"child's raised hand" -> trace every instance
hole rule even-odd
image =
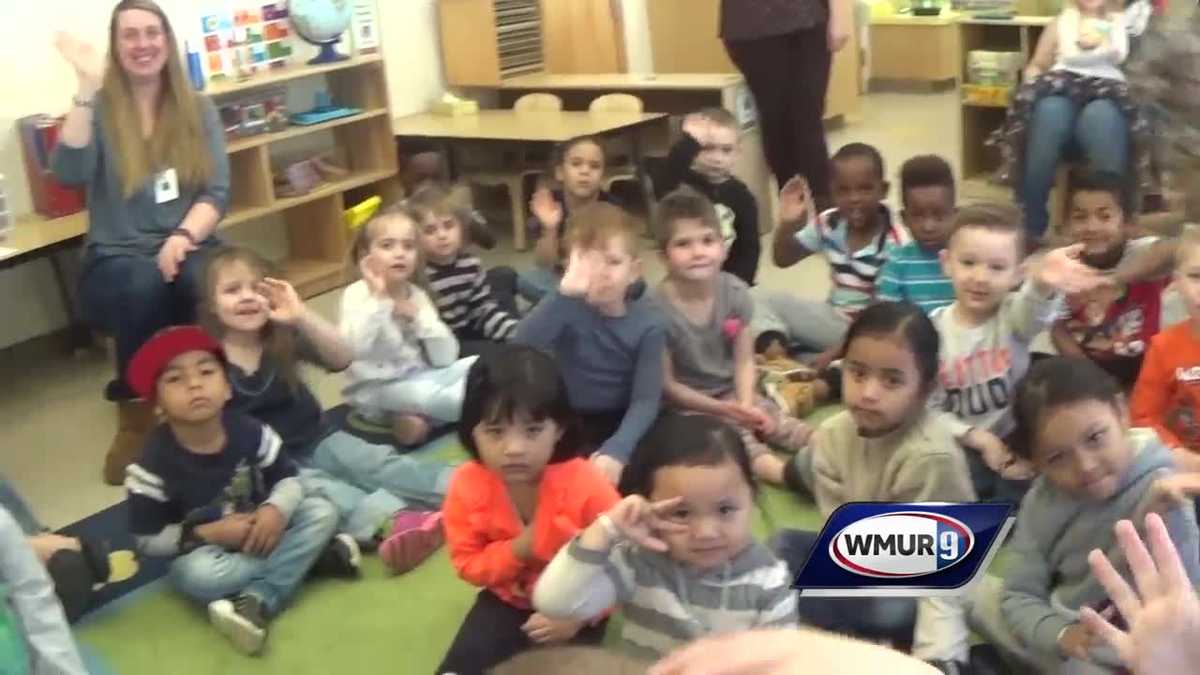
[[[385,275],[386,263],[380,258],[372,253],[361,258],[358,265],[361,277],[366,284],[371,295],[380,298],[387,296],[387,284]]]
[[[559,288],[561,294],[570,297],[585,297],[590,289],[597,268],[598,254],[594,252],[584,252],[576,248],[572,248]]]
[[[294,288],[288,281],[267,277],[256,285],[256,291],[266,299],[269,319],[273,322],[289,326],[295,326],[301,319],[307,310],[303,302]]]
[[[812,199],[809,185],[805,177],[797,174],[787,181],[781,190],[779,196],[779,217],[781,222],[788,223],[798,223],[803,221],[807,218],[812,207]]]
[[[1036,280],[1040,283],[1068,294],[1086,292],[1105,283],[1103,276],[1100,272],[1083,263],[1081,259],[1085,246],[1081,243],[1051,250],[1037,263]]]
[[[574,637],[583,626],[585,622],[566,619],[559,619],[551,618],[536,611],[520,628],[526,634],[530,641],[536,644],[550,644],[567,641]]]
[[[686,526],[668,519],[668,514],[682,502],[682,497],[677,497],[652,503],[640,495],[630,495],[621,500],[605,514],[622,535],[640,546],[653,551],[664,552],[668,551],[668,545],[660,536],[667,534],[681,534],[687,531]]]
[[[397,319],[407,321],[414,321],[419,310],[418,306],[413,300],[411,294],[405,297],[400,297],[394,298],[393,316]]]
[[[1173,474],[1167,477],[1158,479],[1152,483],[1146,499],[1147,506],[1144,512],[1166,513],[1181,507],[1188,507],[1200,493],[1200,487],[1193,476],[1182,474]]]
[[[693,113],[685,116],[681,125],[681,130],[690,136],[698,143],[702,146],[705,145],[711,132],[712,124],[708,117],[698,113]]]
[[[543,185],[534,192],[529,205],[531,212],[545,230],[556,230],[561,226],[563,216],[563,207],[553,195],[549,189]]]
[[[1087,556],[1092,571],[1129,627],[1128,631],[1119,630],[1105,617],[1086,607],[1081,610],[1081,620],[1101,639],[1112,647],[1125,665],[1140,675],[1163,675],[1193,671],[1200,658],[1200,600],[1188,577],[1180,556],[1159,514],[1148,514],[1145,519],[1146,537],[1150,543],[1149,551],[1130,521],[1122,520],[1114,528],[1121,549],[1129,565],[1136,587],[1136,591],[1122,578],[1102,551],[1094,550]]]
[[[962,444],[979,452],[986,465],[1002,477],[1009,480],[1027,480],[1033,478],[1035,474],[1034,468],[1030,462],[1016,457],[1002,440],[989,431],[977,427],[972,429],[962,440]]]

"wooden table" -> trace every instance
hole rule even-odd
[[[721,107],[735,113],[741,125],[741,152],[733,172],[750,188],[759,205],[759,231],[767,233],[774,225],[772,206],[775,194],[770,181],[771,175],[765,159],[761,130],[752,96],[741,73],[710,73],[628,73],[576,74],[533,74],[514,77],[502,82],[497,90],[499,105],[509,109],[520,96],[533,92],[551,93],[563,99],[564,110],[586,110],[594,98],[608,93],[627,93],[641,98],[646,111],[669,113],[674,116],[681,116],[708,107]],[[644,150],[651,155],[665,155],[670,139],[663,139],[662,148],[652,145]]]
[[[669,117],[662,113],[596,113],[576,111],[544,112],[518,112],[511,110],[482,110],[477,114],[450,117],[423,113],[393,119],[393,131],[396,136],[425,138],[443,143],[452,178],[460,174],[468,176],[473,172],[468,168],[459,169],[454,159],[454,145],[469,142],[515,145],[552,145],[580,136],[626,135],[630,140],[633,158],[638,172],[638,182],[647,204],[653,204],[653,194],[643,165],[644,147],[648,138],[669,138]],[[525,250],[524,204],[518,198],[513,205],[514,246],[519,250]]]
[[[66,249],[74,247],[82,242],[88,228],[88,216],[86,210],[65,217],[50,219],[37,215],[26,216],[18,218],[13,228],[0,243],[0,270],[7,269],[44,257],[49,259],[57,288],[67,317],[72,349],[87,345],[90,338],[82,322],[67,281],[61,260],[55,254]]]

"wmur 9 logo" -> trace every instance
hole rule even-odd
[[[975,578],[983,573],[1014,521],[1009,504],[943,504],[848,503],[836,510],[827,521],[809,558],[795,581],[803,596],[933,596],[958,594]]]

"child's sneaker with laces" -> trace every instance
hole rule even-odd
[[[349,534],[339,533],[333,537],[325,549],[314,563],[311,569],[311,574],[318,576],[353,578],[359,576],[361,561],[361,551],[356,541]]]
[[[397,513],[393,521],[392,533],[380,544],[378,551],[383,562],[393,574],[401,574],[413,569],[438,549],[444,542],[444,535],[442,525],[442,515],[440,511],[422,511],[404,510]]]
[[[252,594],[242,593],[231,599],[222,599],[209,603],[208,610],[210,621],[220,632],[226,636],[240,652],[250,655],[258,655],[263,648],[267,635],[265,612],[261,600]]]

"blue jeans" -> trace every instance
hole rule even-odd
[[[839,598],[821,597],[813,598],[801,596],[798,600],[798,611],[802,623],[829,631],[870,639],[883,639],[902,644],[911,644],[916,618],[916,600],[912,598]],[[772,540],[771,547],[788,566],[793,575],[797,575],[803,567],[818,538],[818,533],[795,530],[783,530]]]
[[[370,541],[380,524],[401,509],[413,507],[439,508],[445,496],[454,467],[442,461],[420,457],[421,452],[399,454],[389,445],[372,444],[346,432],[335,432],[322,441],[314,451],[310,468],[303,471],[301,476],[307,491],[322,495],[337,506],[342,515],[341,531],[347,532],[360,541]]]
[[[393,381],[356,388],[347,392],[347,399],[367,417],[378,417],[380,413],[397,413],[421,415],[441,422],[457,422],[461,414],[467,373],[477,357],[464,357],[443,368],[430,368]]]
[[[558,289],[561,281],[561,274],[555,270],[541,265],[534,265],[533,267],[518,273],[516,285],[517,294],[532,305],[536,305],[545,296]]]
[[[1097,99],[1081,107],[1065,96],[1045,96],[1036,102],[1029,123],[1022,176],[1018,197],[1024,210],[1027,230],[1031,237],[1040,238],[1046,231],[1048,224],[1047,200],[1053,185],[1058,165],[1068,150],[1072,150],[1092,168],[1124,175],[1128,170],[1129,140],[1128,121],[1114,102],[1108,99]]]
[[[203,247],[185,257],[178,276],[173,283],[164,282],[155,258],[135,255],[89,256],[85,259],[80,286],[81,304],[85,319],[94,326],[112,335],[116,343],[118,398],[134,398],[125,381],[125,371],[130,360],[139,347],[159,330],[167,326],[194,323],[201,290],[201,279],[209,247]]]
[[[198,601],[206,603],[242,593],[251,593],[261,600],[268,615],[275,615],[286,605],[308,573],[312,565],[334,536],[339,521],[337,509],[325,499],[306,496],[293,514],[276,548],[265,558],[229,551],[217,545],[205,545],[177,558],[172,562],[169,573],[170,580],[184,594]]]

